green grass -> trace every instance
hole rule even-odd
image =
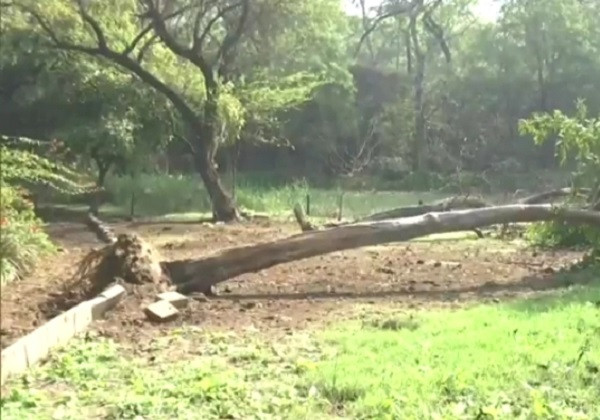
[[[190,212],[210,212],[210,204],[207,194],[199,178],[193,175],[185,176],[141,175],[136,179],[126,178],[110,178],[107,183],[107,189],[112,197],[111,204],[125,211],[129,210],[131,195],[134,191],[136,203],[136,213],[142,216],[151,216]],[[241,178],[236,189],[236,200],[241,207],[252,211],[269,213],[273,215],[290,214],[293,206],[297,203],[306,204],[306,195],[310,196],[310,216],[323,217],[337,217],[341,190],[333,190],[310,188],[306,182],[286,183],[267,182]],[[343,205],[343,217],[356,217],[401,206],[416,205],[420,199],[426,203],[446,196],[447,194],[434,193],[357,191],[349,191],[344,194]]]
[[[600,415],[600,281],[597,270],[588,269],[573,275],[592,280],[585,286],[574,286],[564,291],[529,300],[456,310],[408,311],[378,305],[355,308],[353,319],[325,330],[297,332],[284,338],[273,339],[256,331],[241,334],[208,332],[190,328],[176,330],[146,346],[140,344],[133,350],[103,339],[80,340],[54,356],[49,363],[10,383],[1,398],[2,419],[101,418],[189,419],[232,418],[255,419],[304,419],[348,418],[393,419],[534,418],[597,419]]]

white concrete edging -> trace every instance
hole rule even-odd
[[[120,284],[110,287],[93,299],[85,301],[52,319],[6,348],[1,352],[0,365],[0,385],[4,384],[8,378],[22,373],[49,355],[50,351],[59,346],[66,344],[71,338],[87,329],[91,322],[100,318],[109,310],[115,306],[126,293],[125,289]]]

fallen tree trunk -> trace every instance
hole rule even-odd
[[[407,206],[373,214],[358,220],[360,222],[378,221],[406,217],[412,217],[433,212],[444,212],[452,210],[475,208],[491,207],[491,205],[477,198],[471,197],[461,197],[457,196],[447,198],[430,205],[426,205],[420,204],[416,206]],[[304,232],[319,230],[319,228],[308,221],[304,213],[301,205],[297,204],[293,209],[295,218],[301,229]],[[323,228],[334,228],[355,223],[357,222],[335,222],[325,224]],[[478,238],[484,238],[483,234],[478,228],[473,229]]]
[[[457,196],[455,197],[450,197],[429,205],[425,205],[407,206],[373,214],[360,219],[358,220],[361,222],[376,221],[407,217],[411,217],[433,212],[444,212],[452,210],[469,209],[489,207],[492,205],[478,198],[474,197]]]
[[[576,196],[585,197],[591,194],[591,190],[587,188],[581,188],[577,189],[569,188],[561,188],[536,194],[520,199],[519,202],[521,204],[526,204],[530,205],[537,204],[548,203],[556,198],[560,198],[570,196]]]
[[[108,244],[112,244],[117,241],[117,237],[110,227],[102,222],[98,217],[91,212],[89,212],[86,219],[86,223],[88,227],[92,232],[96,234],[97,238],[101,241]]]
[[[477,209],[432,213],[417,216],[381,221],[357,223],[324,230],[313,231],[277,241],[235,248],[223,251],[213,256],[197,260],[185,260],[162,263],[179,292],[186,293],[197,292],[210,293],[211,287],[221,282],[245,273],[256,272],[280,264],[343,250],[407,240],[436,233],[469,230],[490,225],[499,224],[556,220],[577,224],[584,223],[600,226],[600,212],[574,209],[561,209],[548,205],[510,205]]]

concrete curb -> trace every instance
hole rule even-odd
[[[105,313],[116,305],[126,293],[125,289],[118,284],[107,289],[97,297],[81,303],[67,311],[57,316],[3,350],[0,359],[0,385],[4,385],[8,378],[22,373],[46,357],[55,348],[65,344],[74,336],[84,331],[93,321],[102,317]]]

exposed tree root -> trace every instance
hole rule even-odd
[[[160,262],[160,256],[150,245],[137,235],[129,234],[119,235],[115,241],[101,250],[92,252],[81,262],[76,280],[78,288],[92,294],[101,290],[116,279],[134,288],[143,287],[144,293],[168,290],[173,283],[181,293],[201,292],[210,295],[212,286],[245,273],[258,271],[280,264],[353,248],[403,241],[436,233],[471,230],[490,225],[557,220],[575,224],[586,223],[600,227],[600,212],[556,207],[547,204],[539,205],[518,205],[513,205],[426,213],[422,215],[385,220],[361,222],[320,230],[314,230],[283,239],[265,243],[229,249],[201,259]],[[303,214],[300,209],[296,214],[302,220]]]

